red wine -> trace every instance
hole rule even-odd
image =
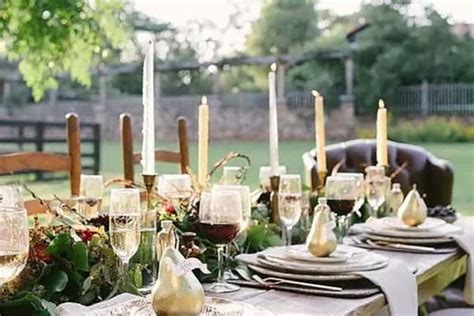
[[[327,199],[327,203],[329,207],[330,207],[332,212],[336,213],[338,216],[347,215],[351,213],[354,207],[355,203],[355,199]]]
[[[200,223],[202,234],[208,239],[212,242],[218,244],[226,244],[232,242],[240,231],[240,223],[226,224],[218,224]]]

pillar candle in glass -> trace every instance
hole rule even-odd
[[[202,96],[201,103],[199,106],[198,115],[198,173],[198,181],[200,185],[204,187],[207,185],[208,167],[208,150],[209,128],[209,109],[206,96]]]
[[[312,92],[315,99],[314,101],[315,113],[315,131],[316,147],[317,169],[318,172],[323,172],[327,171],[327,167],[325,147],[325,136],[324,113],[324,108],[323,106],[324,102],[323,98],[317,91],[313,90]]]
[[[143,135],[142,146],[142,163],[143,169],[142,174],[151,175],[155,174],[155,145],[154,122],[154,44],[151,40],[147,45],[146,53],[143,68],[142,102],[144,107],[143,114],[143,124],[142,131]]]
[[[388,151],[387,120],[387,110],[385,107],[383,100],[380,99],[378,105],[377,117],[376,128],[376,153],[377,165],[382,166],[388,166]]]
[[[269,136],[270,158],[271,175],[278,175],[279,161],[278,138],[278,130],[277,109],[276,86],[276,65],[275,63],[271,65],[271,70],[268,74],[269,100]]]

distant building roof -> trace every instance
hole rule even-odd
[[[472,37],[474,37],[474,23],[454,23],[456,24],[452,25],[451,29],[453,33],[454,34],[458,36],[464,36],[468,35]]]

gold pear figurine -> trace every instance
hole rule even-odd
[[[397,215],[400,220],[405,224],[412,227],[417,226],[423,223],[427,216],[427,207],[416,188],[416,184],[414,184],[412,189],[407,195],[405,199],[402,204],[398,210]]]
[[[318,203],[314,210],[314,217],[311,229],[306,241],[306,245],[309,252],[316,257],[324,257],[328,256],[333,252],[334,252],[337,246],[337,240],[333,230],[332,222],[330,218],[330,214],[331,210],[327,204],[326,198],[319,198]]]
[[[186,260],[180,252],[172,247],[168,247],[164,252],[160,264],[158,279],[152,291],[151,297],[153,309],[157,315],[198,315],[201,311],[204,301],[204,291],[202,286],[191,270],[184,270],[181,264]],[[200,261],[194,258],[189,260],[193,260],[199,263],[194,267],[199,267]]]

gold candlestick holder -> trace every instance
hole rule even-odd
[[[318,171],[317,174],[318,180],[318,184],[316,188],[316,190],[319,197],[320,194],[323,190],[325,186],[325,183],[327,175],[327,171]]]
[[[270,203],[271,217],[271,221],[274,223],[280,224],[279,210],[278,207],[278,195],[280,180],[280,176],[276,175],[270,177],[270,186],[271,192]]]
[[[152,193],[156,180],[156,174],[150,175],[146,174],[142,174],[143,181],[146,191],[147,210],[149,210],[153,209],[152,200]]]

